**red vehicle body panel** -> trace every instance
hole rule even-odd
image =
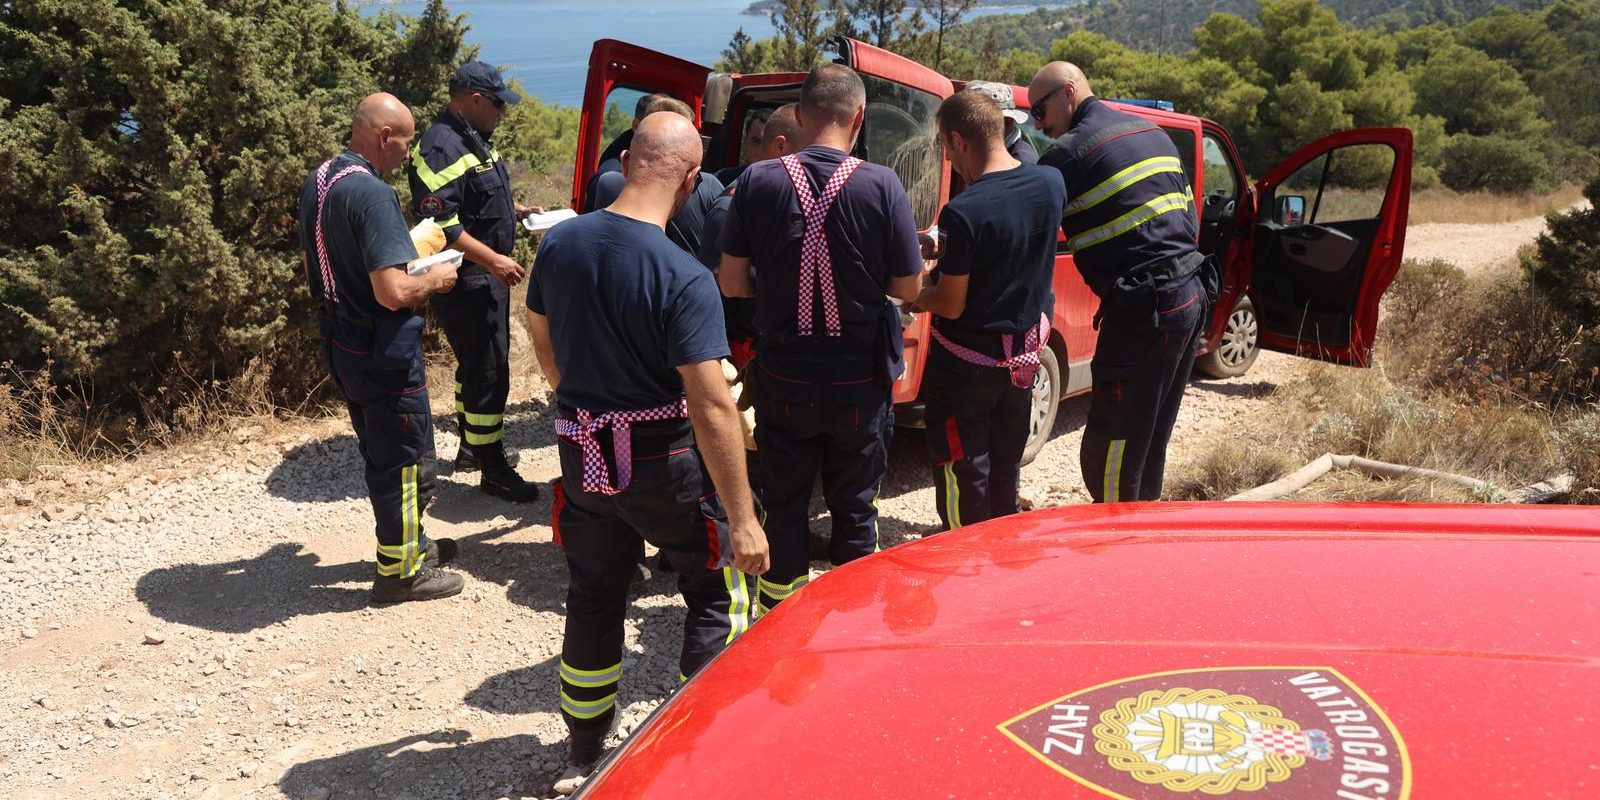
[[[657,711],[583,789],[585,800],[702,798],[754,783],[765,793],[808,798],[1163,798],[1212,796],[1133,780],[1107,765],[1115,750],[1111,715],[1134,701],[1117,699],[1117,687],[1142,681],[1199,689],[1280,674],[1297,677],[1252,694],[1271,711],[1320,701],[1324,718],[1295,720],[1332,738],[1330,760],[1304,759],[1268,792],[1234,791],[1229,796],[1288,798],[1590,798],[1600,791],[1592,738],[1600,696],[1600,509],[1473,506],[1213,504],[1079,506],[1025,514],[910,543],[828,572],[760,621]],[[1029,714],[1098,696],[1085,721],[1023,731]],[[1040,736],[1057,739],[1053,757],[1040,754]]]

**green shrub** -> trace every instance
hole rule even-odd
[[[411,105],[422,123],[442,104],[448,75],[469,53],[461,44],[465,26],[436,0],[416,19],[317,0],[149,0],[36,0],[0,4],[0,140],[5,142],[10,191],[0,194],[7,234],[0,244],[0,361],[13,360],[23,372],[41,369],[48,353],[60,383],[91,387],[97,402],[142,409],[158,419],[176,409],[191,386],[230,382],[259,357],[266,360],[278,391],[297,402],[321,375],[313,356],[310,302],[301,271],[295,217],[299,186],[310,169],[340,149],[356,102],[370,92],[390,89]]]
[[[1449,138],[1442,150],[1441,179],[1446,186],[1457,191],[1486,190],[1503,193],[1517,193],[1539,190],[1549,179],[1549,166],[1547,158],[1536,142],[1503,134],[1477,135],[1459,134]]]

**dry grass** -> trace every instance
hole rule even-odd
[[[1411,195],[1408,220],[1410,224],[1444,223],[1493,224],[1509,222],[1544,215],[1552,211],[1566,209],[1583,200],[1582,187],[1576,184],[1567,184],[1545,194],[1503,195],[1481,192],[1461,193],[1442,187],[1414,190]]]
[[[1187,465],[1167,482],[1164,493],[1169,500],[1208,500],[1223,499],[1282,477],[1299,466],[1291,453],[1292,442],[1264,442],[1241,440],[1230,440],[1209,451],[1200,459]]]

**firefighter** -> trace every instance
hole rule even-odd
[[[731,185],[749,164],[764,159],[764,153],[769,149],[766,143],[766,125],[774,109],[761,107],[751,111],[746,118],[741,140],[739,164],[721,169],[714,174],[725,187]]]
[[[762,609],[770,609],[809,580],[809,501],[819,468],[833,527],[828,556],[838,565],[878,550],[876,495],[885,474],[892,421],[892,385],[903,371],[901,325],[898,310],[886,294],[910,303],[920,290],[922,263],[912,209],[904,188],[893,171],[850,156],[865,116],[865,88],[859,76],[847,67],[835,64],[813,68],[802,84],[796,115],[809,146],[782,158],[753,164],[741,175],[720,239],[724,256],[718,280],[726,297],[756,297],[756,441],[761,454],[759,480],[772,549],[772,571],[760,581]]]
[[[931,346],[923,377],[927,448],[932,459],[938,511],[946,529],[1017,513],[1021,463],[1029,432],[1031,388],[1049,332],[1048,312],[1053,308],[1052,280],[1059,222],[1066,194],[1059,171],[1019,161],[1006,150],[1002,111],[987,92],[969,88],[944,101],[936,115],[942,148],[967,186],[942,209],[937,227],[942,241],[930,255],[939,261],[915,305],[934,314]]]
[[[610,207],[555,226],[542,240],[527,297],[529,330],[541,368],[554,388],[562,474],[551,515],[554,534],[570,570],[565,633],[559,669],[560,709],[570,733],[568,768],[555,787],[570,794],[592,770],[616,715],[628,590],[641,540],[650,541],[671,563],[688,610],[679,677],[689,677],[749,625],[750,600],[746,575],[761,575],[768,567],[767,541],[754,510],[745,469],[742,430],[720,363],[728,349],[714,276],[665,236],[665,225],[691,193],[699,172],[702,145],[693,125],[674,113],[661,112],[642,120],[622,161],[628,184]]]
[[[408,165],[414,213],[434,220],[443,228],[451,247],[465,254],[457,288],[434,301],[435,312],[457,360],[455,401],[462,442],[454,465],[457,471],[481,469],[480,488],[486,493],[515,502],[536,500],[539,488],[517,475],[503,448],[505,410],[509,388],[509,289],[524,279],[524,269],[512,256],[517,219],[542,210],[513,201],[506,165],[489,141],[508,104],[519,102],[521,96],[507,87],[498,69],[477,60],[460,67],[449,81],[450,102],[414,145]]]
[[[417,257],[397,195],[381,177],[404,161],[415,130],[411,111],[393,95],[375,94],[360,102],[352,123],[349,148],[312,171],[300,190],[298,219],[302,256],[312,298],[318,303],[322,356],[347,404],[365,467],[365,477],[376,522],[377,576],[371,593],[380,602],[436,599],[460,593],[462,577],[435,568],[455,556],[456,543],[449,539],[430,540],[423,531],[422,512],[434,492],[432,426],[421,347],[422,319],[413,308],[450,290],[457,282],[456,267],[446,264],[412,277],[405,266]]]
[[[1167,445],[1177,416],[1210,299],[1198,272],[1205,260],[1197,251],[1197,223],[1190,185],[1172,141],[1158,125],[1114,109],[1097,99],[1081,69],[1068,62],[1053,62],[1040,69],[1030,84],[1031,114],[1038,128],[1056,139],[1039,162],[1062,171],[1069,199],[1060,222],[1080,273],[1101,302],[1094,322],[1100,333],[1092,364],[1093,390],[1080,458],[1086,485],[1095,502],[1157,500],[1161,497]]]
[[[964,88],[979,91],[992,99],[1001,110],[1004,123],[1003,141],[1006,149],[1012,157],[1025,164],[1036,164],[1039,160],[1038,153],[1023,128],[1029,121],[1029,114],[1016,108],[1014,96],[1011,88],[1008,84],[984,81],[971,81]]]
[[[780,158],[800,149],[804,140],[796,116],[796,105],[791,103],[763,115],[763,135],[753,150],[746,151],[751,163]],[[737,369],[743,370],[754,357],[756,344],[755,303],[754,299],[724,297],[723,305],[731,354],[730,360]],[[737,191],[737,179],[718,196],[707,218],[698,259],[715,273],[720,270],[721,251],[720,236],[728,210]]]

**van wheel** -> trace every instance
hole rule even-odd
[[[1029,418],[1029,435],[1022,459],[1023,464],[1031,463],[1037,456],[1049,438],[1052,430],[1060,402],[1062,382],[1059,362],[1054,350],[1047,345],[1040,352],[1041,367],[1035,374],[1031,390],[1031,400]]]
[[[1259,354],[1259,323],[1254,306],[1249,297],[1241,298],[1229,316],[1220,340],[1210,351],[1195,361],[1196,370],[1209,377],[1216,378],[1229,378],[1243,375],[1250,369]]]

